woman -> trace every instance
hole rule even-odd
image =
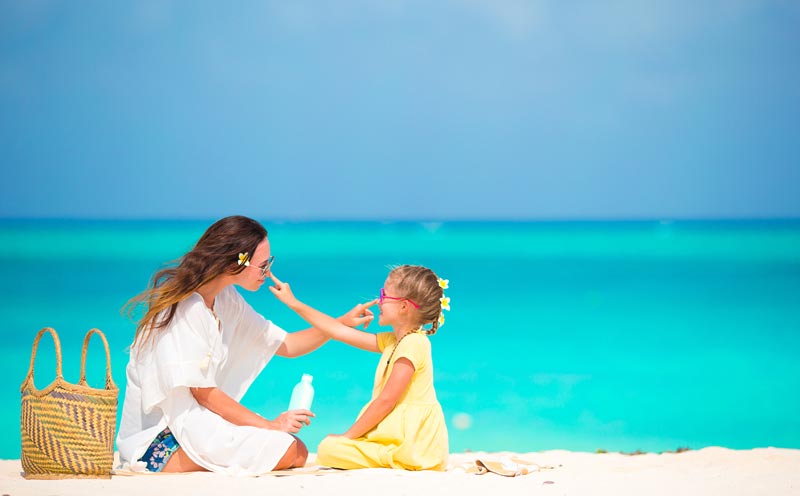
[[[202,236],[192,250],[183,256],[176,267],[164,269],[155,274],[151,288],[131,299],[126,306],[129,314],[142,304],[147,310],[138,323],[127,370],[127,387],[117,443],[122,463],[134,470],[177,472],[208,470],[238,475],[254,475],[272,470],[304,466],[308,449],[294,435],[315,415],[307,410],[286,411],[272,421],[255,413],[238,403],[247,389],[273,355],[296,357],[317,349],[328,339],[315,328],[292,333],[286,332],[254,311],[232,286],[237,285],[250,291],[257,291],[264,282],[274,261],[265,228],[254,220],[239,215],[218,220]],[[339,319],[346,325],[355,326],[373,319],[372,313],[357,306]]]

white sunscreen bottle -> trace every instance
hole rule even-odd
[[[314,395],[314,389],[312,385],[313,376],[309,374],[303,374],[300,382],[294,387],[288,410],[306,409],[310,410]]]

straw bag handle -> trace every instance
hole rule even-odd
[[[86,380],[86,358],[89,342],[92,335],[97,334],[102,340],[105,349],[106,361],[106,389],[117,389],[112,377],[111,370],[110,353],[108,343],[104,334],[98,328],[93,328],[87,332],[86,336],[85,336],[82,350],[80,376],[79,384],[88,387],[88,384]]]
[[[33,345],[32,352],[28,374],[23,382],[23,388],[30,382],[33,386],[34,372],[34,365],[38,347],[41,338],[45,332],[49,332],[53,338],[56,357],[56,380],[63,380],[61,347],[59,338],[56,332],[53,328],[48,327],[40,330],[35,339]]]

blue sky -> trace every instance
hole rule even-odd
[[[800,217],[800,3],[791,0],[625,1],[612,2],[539,0],[270,2],[57,2],[37,1],[0,2],[0,217],[117,218],[212,218],[239,212],[265,219],[584,219]]]

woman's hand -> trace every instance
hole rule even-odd
[[[270,277],[275,285],[269,287],[269,290],[283,303],[292,308],[296,307],[299,301],[293,294],[288,283],[280,281],[273,273],[270,273]]]
[[[374,318],[374,313],[368,309],[379,302],[376,299],[369,302],[357,305],[338,319],[343,324],[354,328],[364,323],[364,327],[365,331]]]
[[[293,434],[299,432],[303,425],[310,425],[310,417],[316,416],[311,411],[303,409],[284,411],[274,421],[274,429]]]

